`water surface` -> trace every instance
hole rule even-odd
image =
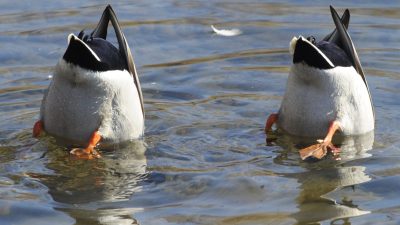
[[[266,145],[263,128],[267,115],[278,110],[283,95],[291,58],[288,52],[288,44],[292,37],[302,34],[322,38],[334,28],[327,2],[305,1],[173,1],[119,1],[111,2],[118,16],[134,55],[144,94],[146,115],[145,139],[103,154],[103,159],[88,161],[76,160],[70,157],[66,148],[57,145],[52,138],[44,138],[39,141],[31,137],[31,129],[38,116],[42,95],[49,82],[53,67],[65,51],[67,34],[85,29],[90,31],[97,23],[107,2],[89,1],[1,1],[0,24],[0,224],[307,224],[311,223],[332,224],[400,224],[400,137],[398,132],[400,88],[398,68],[400,64],[400,9],[397,1],[335,1],[335,6],[341,13],[345,7],[351,10],[350,34],[355,43],[368,80],[376,111],[376,129],[374,133],[344,140],[340,162],[330,157],[318,162],[302,162],[297,152],[297,140],[281,134],[274,145]],[[210,24],[224,29],[237,28],[244,32],[235,38],[217,36],[211,32]]]

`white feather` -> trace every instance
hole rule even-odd
[[[110,71],[99,72],[87,70],[66,62],[65,60],[61,59],[55,68],[54,77],[43,100],[41,114],[46,131],[52,135],[71,141],[77,144],[85,144],[89,139],[91,134],[96,130],[100,132],[105,143],[110,143],[123,142],[128,140],[135,139],[143,135],[144,123],[140,100],[134,83],[133,78],[129,72],[116,70]]]
[[[212,30],[217,34],[223,36],[236,36],[241,34],[242,32],[238,29],[232,29],[228,30],[224,29],[218,29],[214,27],[216,26],[211,25]]]

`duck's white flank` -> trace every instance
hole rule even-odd
[[[54,77],[43,100],[41,111],[41,117],[44,123],[44,128],[50,134],[78,143],[86,144],[92,133],[96,130],[100,131],[104,143],[116,143],[138,138],[143,135],[144,125],[144,119],[139,96],[132,76],[127,70],[121,71],[118,70],[99,72],[87,70],[66,62],[62,58],[55,67]]]
[[[329,123],[335,120],[339,121],[341,125],[341,129],[344,135],[353,135],[366,133],[374,129],[374,116],[369,93],[366,86],[361,77],[353,67],[336,67],[332,69],[323,70],[310,67],[302,63],[292,65],[288,79],[286,90],[279,113],[278,125],[286,131],[294,135],[317,137],[326,135]]]

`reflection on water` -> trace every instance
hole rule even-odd
[[[325,198],[324,195],[332,191],[348,186],[357,185],[372,179],[365,173],[365,167],[354,166],[352,167],[346,167],[334,169],[323,169],[320,171],[314,171],[299,175],[299,180],[301,191],[297,199],[299,206],[299,211],[292,216],[299,222],[316,222],[331,219],[345,218],[357,216],[370,213],[364,209],[361,209],[354,205],[344,203],[339,205],[334,199]]]
[[[327,198],[325,195],[345,187],[357,185],[371,180],[371,177],[365,173],[365,167],[361,166],[346,166],[345,163],[358,158],[364,158],[372,156],[367,152],[372,149],[374,141],[374,132],[358,136],[336,137],[335,144],[339,144],[341,148],[340,161],[328,156],[323,160],[312,163],[303,162],[302,166],[307,169],[305,172],[293,174],[284,174],[285,177],[289,177],[297,179],[299,185],[299,194],[296,199],[299,211],[291,215],[299,222],[314,222],[323,221],[329,219],[336,219],[345,218],[363,215],[370,212],[359,208],[355,205],[343,203],[339,204],[333,199]],[[312,141],[286,135],[284,135],[280,143],[284,144],[283,148],[297,153],[297,148],[293,147],[300,142],[308,144]],[[283,152],[275,158],[275,163],[285,163],[287,156],[291,152]]]
[[[397,2],[365,1],[361,2],[335,1],[335,7],[341,12],[347,6],[351,12],[350,30],[366,74],[376,110],[376,133],[336,141],[341,144],[340,162],[329,156],[325,160],[303,163],[298,154],[299,143],[309,141],[279,134],[276,145],[266,145],[263,129],[267,115],[279,108],[286,82],[290,57],[287,48],[291,38],[298,35],[322,37],[334,27],[327,3],[312,1],[206,1],[111,1],[134,54],[144,93],[146,116],[145,140],[103,152],[103,159],[88,161],[75,160],[68,155],[68,149],[55,144],[53,138],[45,138],[39,141],[31,137],[31,127],[38,118],[43,91],[48,85],[53,66],[65,51],[67,34],[96,26],[104,6],[96,1],[43,1],[39,2],[1,1],[0,20],[0,224],[247,224],[366,224],[399,224],[400,139],[397,124],[400,119],[399,65],[400,53],[400,11]],[[238,28],[244,33],[234,37],[215,36],[210,29],[211,23],[222,29]]]
[[[118,149],[118,151],[106,153],[101,160],[95,160],[87,162],[83,160],[77,160],[71,157],[63,151],[57,150],[53,148],[49,148],[46,155],[49,161],[46,166],[56,174],[45,177],[41,177],[46,186],[50,187],[50,193],[54,199],[59,202],[72,204],[83,203],[87,203],[96,200],[105,201],[123,199],[129,198],[134,192],[138,191],[137,183],[142,179],[146,172],[146,158],[144,154],[146,148],[142,141],[138,141]]]
[[[141,190],[140,181],[146,178],[146,166],[147,164],[145,154],[146,147],[144,141],[134,141],[118,148],[118,151],[103,152],[103,158],[99,160],[88,161],[72,159],[66,151],[48,142],[46,156],[48,159],[47,168],[53,171],[54,174],[49,175],[29,174],[37,178],[45,185],[49,188],[49,193],[56,202],[62,203],[65,208],[61,206],[59,209],[66,212],[79,223],[90,220],[84,212],[87,211],[94,213],[93,220],[106,222],[111,219],[115,223],[119,223],[119,221],[133,221],[134,219],[130,217],[126,218],[127,214],[120,215],[120,210],[111,209],[107,210],[108,206],[108,202],[116,202],[128,199]],[[100,209],[105,208],[97,212],[91,212],[96,209]],[[99,202],[94,206],[90,203]],[[123,212],[128,210],[122,210]]]

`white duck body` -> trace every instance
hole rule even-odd
[[[331,14],[336,27],[334,31],[317,43],[312,36],[306,39],[301,36],[291,40],[289,50],[293,57],[293,61],[288,78],[286,90],[278,115],[277,125],[290,134],[298,136],[323,137],[329,142],[337,126],[343,135],[357,135],[367,133],[374,130],[374,115],[372,102],[367,83],[359,58],[352,41],[347,31],[350,17],[349,9],[345,11],[340,19],[334,7],[330,6]]]
[[[43,99],[41,109],[41,120],[43,129],[49,134],[66,141],[71,145],[78,145],[94,147],[100,139],[91,137],[101,136],[101,145],[120,143],[141,137],[144,131],[144,111],[142,94],[138,77],[130,49],[113,10],[109,4],[105,9],[98,25],[90,35],[85,35],[82,30],[77,37],[73,34],[68,35],[68,47],[64,54],[55,67],[53,79]],[[118,48],[106,39],[108,27],[110,21],[114,29],[118,43]]]
[[[60,137],[76,144],[86,144],[94,130],[99,130],[105,143],[113,143],[122,142],[142,137],[144,128],[144,119],[139,94],[131,74],[125,70],[93,71],[84,69],[80,67],[67,62],[62,58],[55,67],[54,76],[42,103],[41,116],[46,132],[57,137]]]
[[[353,67],[342,67],[338,66],[331,69],[319,69],[309,66],[304,63],[297,63],[292,65],[289,75],[285,94],[279,112],[278,126],[290,134],[300,136],[321,137],[325,135],[330,122],[335,120],[340,122],[342,135],[354,135],[366,133],[374,129],[374,116],[372,106],[368,89],[362,78]]]

